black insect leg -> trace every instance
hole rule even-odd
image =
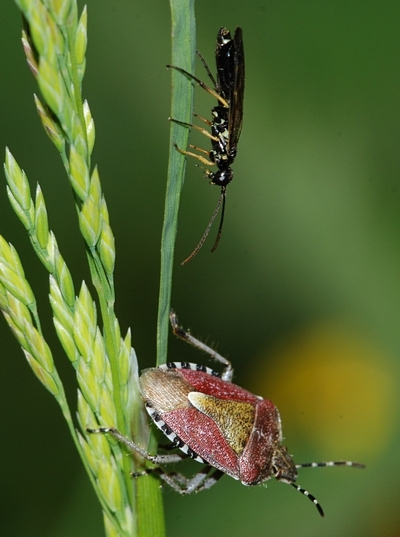
[[[209,68],[209,67],[205,59],[200,52],[196,50],[196,53],[200,59],[204,66],[208,75],[212,82],[215,88],[216,86],[217,88],[217,83]]]
[[[212,359],[225,365],[225,369],[222,375],[222,379],[229,382],[232,380],[233,374],[233,368],[230,362],[225,358],[218,353],[213,349],[196,338],[186,331],[178,324],[178,320],[177,316],[171,308],[170,315],[170,321],[174,335],[185,341],[195,347],[205,352],[210,355]]]

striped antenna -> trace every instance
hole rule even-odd
[[[313,502],[322,518],[325,516],[324,512],[320,504],[317,499],[306,490],[302,488],[294,483],[290,483],[290,485],[294,487],[296,490],[304,495]]]
[[[358,468],[365,468],[365,465],[360,463],[349,461],[339,460],[341,461],[318,462],[314,462],[298,464],[295,465],[296,469],[303,468],[318,468],[325,467],[344,466]],[[317,499],[306,490],[301,487],[295,483],[288,483],[292,486],[299,492],[304,495],[313,502],[322,518],[324,516],[324,512],[320,504]]]

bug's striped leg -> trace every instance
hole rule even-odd
[[[132,452],[140,454],[143,458],[155,464],[167,464],[179,462],[185,457],[179,454],[157,455],[151,455],[145,450],[139,446],[131,440],[122,435],[118,430],[114,428],[109,428],[101,427],[97,429],[92,429],[88,428],[86,429],[88,433],[95,434],[101,433],[104,434],[110,434],[120,442],[123,444]]]
[[[159,467],[147,469],[145,471],[131,474],[134,477],[139,477],[147,474],[154,473],[158,474],[161,480],[170,486],[174,490],[180,494],[185,495],[211,488],[224,474],[223,472],[214,468],[210,465],[205,465],[200,471],[191,478],[188,478],[181,473],[173,472],[168,473]]]
[[[179,322],[176,313],[171,308],[169,318],[170,316],[170,322],[173,332],[173,334],[186,342],[208,354],[211,358],[220,363],[225,365],[225,369],[222,375],[222,379],[228,382],[232,381],[233,373],[233,368],[231,363],[225,358],[218,353],[213,349],[201,341],[196,338],[191,334],[179,325]]]

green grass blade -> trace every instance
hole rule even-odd
[[[186,160],[184,156],[177,152],[173,145],[175,142],[179,147],[186,148],[189,134],[189,129],[171,122],[170,141],[170,152],[161,247],[161,265],[159,303],[157,327],[157,365],[166,363],[169,326],[169,312],[171,305],[171,292],[175,241],[177,232],[178,214],[181,190],[183,185]],[[195,59],[195,25],[194,0],[171,0],[172,34],[172,56],[171,63],[193,73]],[[192,123],[194,86],[192,80],[171,69],[172,88],[171,117]]]

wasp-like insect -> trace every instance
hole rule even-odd
[[[201,155],[179,148],[175,143],[175,148],[182,154],[194,157],[207,166],[217,165],[218,171],[213,172],[206,168],[205,174],[210,180],[210,184],[220,186],[221,192],[218,202],[208,225],[198,244],[191,254],[181,264],[187,264],[198,252],[204,243],[222,204],[221,219],[217,235],[212,252],[217,248],[221,236],[224,219],[227,187],[233,178],[232,164],[236,158],[237,146],[242,127],[245,78],[245,67],[242,31],[241,27],[236,28],[233,39],[229,31],[223,27],[218,31],[215,55],[216,59],[217,74],[215,79],[202,55],[197,52],[215,88],[210,87],[190,73],[179,67],[168,65],[167,68],[172,68],[184,74],[196,82],[204,89],[218,100],[218,104],[212,109],[212,122],[196,114],[194,115],[211,128],[211,133],[202,127],[170,118],[170,120],[181,125],[195,128],[211,139],[212,149],[208,151],[192,145],[190,147],[208,156],[208,159]]]

